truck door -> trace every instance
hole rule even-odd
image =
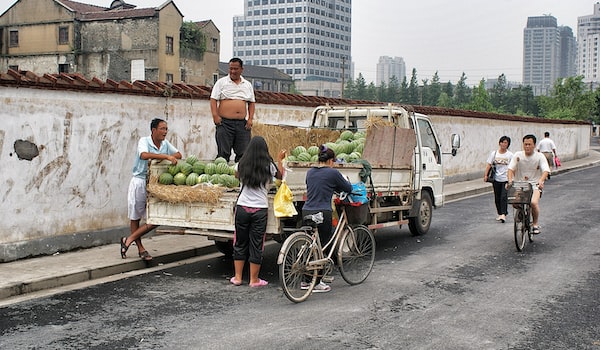
[[[417,125],[420,142],[417,146],[417,153],[420,144],[420,157],[417,157],[420,175],[420,188],[432,188],[434,204],[437,206],[443,205],[443,173],[441,147],[436,136],[433,128],[429,120],[423,117],[416,115]]]

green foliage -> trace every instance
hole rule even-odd
[[[528,116],[539,116],[550,118],[600,121],[600,89],[592,92],[582,81],[583,77],[574,77],[557,80],[550,96],[534,96],[533,89],[529,86],[508,87],[505,75],[501,74],[492,88],[486,91],[484,78],[479,82],[478,86],[471,88],[466,83],[467,78],[465,72],[454,86],[452,82],[441,83],[437,72],[429,79],[422,79],[419,86],[416,69],[413,68],[408,82],[406,75],[400,83],[396,77],[390,78],[389,82],[375,86],[371,81],[368,85],[360,72],[357,79],[347,81],[344,90],[344,97],[350,99],[397,103],[417,105],[424,105],[473,110]]]
[[[180,29],[180,51],[183,56],[193,58],[200,60],[203,58],[203,55],[206,50],[206,38],[204,34],[197,24],[191,21],[184,21]]]

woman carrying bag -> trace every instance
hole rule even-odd
[[[507,176],[508,166],[514,154],[508,150],[511,140],[508,136],[502,136],[499,140],[499,149],[491,152],[487,160],[487,163],[484,174],[484,181],[492,183],[494,192],[496,210],[498,215],[496,221],[504,223],[508,214],[508,208],[507,191],[505,187],[508,180]],[[494,169],[492,178],[487,177],[492,168]]]

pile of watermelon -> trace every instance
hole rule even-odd
[[[366,135],[364,131],[358,131],[354,133],[348,130],[346,130],[341,133],[339,138],[334,142],[327,142],[325,145],[334,151],[338,162],[354,162],[362,158],[362,156]],[[306,148],[305,146],[299,145],[294,148],[286,159],[289,161],[304,162],[318,162],[319,147],[315,145]]]
[[[184,160],[175,165],[169,165],[166,172],[162,173],[159,177],[159,183],[166,185],[191,186],[202,183],[210,183],[214,185],[221,185],[230,188],[237,188],[240,184],[238,179],[234,177],[235,171],[234,166],[230,166],[224,158],[220,157],[211,162],[204,162],[200,160],[195,156],[191,155]]]

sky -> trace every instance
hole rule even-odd
[[[528,17],[533,16],[551,15],[557,18],[558,26],[570,26],[575,36],[577,35],[577,17],[593,14],[594,3],[599,0],[422,0],[418,1],[402,0],[352,0],[352,57],[355,79],[361,72],[367,82],[375,82],[376,66],[380,56],[402,57],[406,63],[408,79],[414,67],[419,81],[431,78],[437,70],[441,81],[456,83],[464,71],[469,85],[477,85],[481,79],[494,79],[504,73],[508,81],[522,82],[523,33]],[[232,57],[233,47],[233,17],[244,13],[244,0],[173,0],[184,16],[184,21],[212,20],[221,32],[221,51],[220,60],[226,62]],[[166,0],[125,0],[141,8],[158,6]],[[113,0],[79,0],[79,2],[108,7]],[[0,14],[9,8],[17,0],[0,0]]]

